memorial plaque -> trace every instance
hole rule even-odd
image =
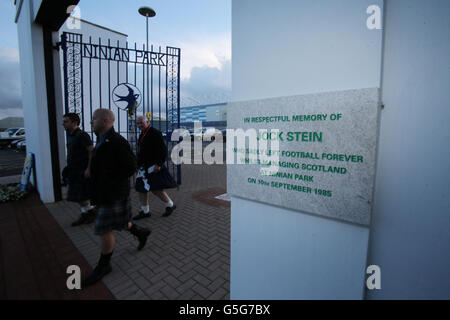
[[[239,138],[233,138],[233,134],[227,133],[227,191],[232,195],[304,212],[369,226],[373,195],[380,101],[378,88],[371,88],[275,98],[251,101],[233,102],[228,105],[228,126]],[[248,135],[242,145],[243,132]],[[240,135],[238,129],[242,129]]]

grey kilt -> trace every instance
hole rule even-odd
[[[129,199],[118,201],[111,204],[98,206],[98,215],[95,224],[94,232],[96,235],[100,235],[116,230],[120,231],[127,228],[128,224],[131,220],[131,204]]]

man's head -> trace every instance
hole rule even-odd
[[[137,125],[140,130],[143,131],[149,126],[149,122],[147,118],[144,116],[138,116],[136,120]]]
[[[66,113],[63,117],[63,126],[66,131],[71,132],[77,128],[79,126],[80,122],[80,117],[75,113]]]
[[[92,117],[91,124],[92,127],[94,132],[98,135],[102,134],[106,132],[113,127],[115,119],[114,113],[110,110],[106,109],[99,109],[95,110]]]

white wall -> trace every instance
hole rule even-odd
[[[360,88],[378,87],[380,82],[381,40],[381,31],[366,29],[366,8],[374,3],[382,7],[382,2],[373,0],[306,0],[302,1],[236,0],[232,4],[232,101],[259,99],[272,97]],[[231,208],[231,299],[363,299],[369,229],[364,227],[279,208],[234,197]]]
[[[256,97],[260,99],[281,96],[360,88],[379,87],[381,43],[381,30],[367,30],[366,23],[367,15],[366,10],[369,5],[378,4],[382,9],[382,0],[356,0],[317,0],[284,0],[275,2],[270,0],[255,1],[251,0],[236,1],[232,3],[232,21],[233,67],[232,78],[233,100],[237,101]]]
[[[368,292],[368,299],[450,299],[450,134],[450,21],[448,17],[450,10],[450,0],[386,0],[385,42],[382,99],[385,105],[381,118],[379,149],[369,263],[380,265],[382,290]]]
[[[44,202],[54,202],[51,160],[49,137],[46,86],[44,59],[43,36],[42,27],[33,23],[35,14],[33,8],[38,8],[37,3],[42,1],[23,1],[23,3],[17,25],[19,43],[21,76],[22,99],[24,118],[27,140],[27,151],[35,154],[36,164],[36,170],[37,188]]]
[[[368,234],[367,228],[305,214],[233,197],[231,207],[232,214],[231,233],[231,299],[360,299],[364,290],[361,285],[364,281]]]
[[[62,66],[60,56],[60,50],[53,50],[53,62],[54,82],[55,88],[56,122],[57,122],[56,126],[58,149],[58,156],[59,162],[60,174],[62,174],[62,171],[67,164],[66,155],[66,142],[65,138],[66,138],[64,127],[62,125],[62,120],[64,113],[63,76],[62,71]],[[52,40],[56,45],[60,40],[60,36],[58,32],[52,32]]]

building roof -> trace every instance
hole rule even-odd
[[[117,34],[128,37],[128,35],[117,31],[100,25],[96,24],[92,22],[75,17],[72,16],[73,19],[81,21],[81,22],[89,24],[98,28],[100,28]]]

